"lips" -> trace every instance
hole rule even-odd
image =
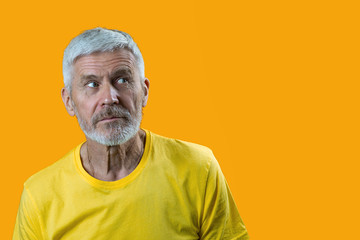
[[[103,118],[99,120],[99,122],[103,122],[106,121],[104,122],[108,121],[112,121],[121,119],[121,117],[105,117],[107,118]]]

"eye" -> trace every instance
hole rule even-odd
[[[96,82],[89,82],[89,84],[88,82],[86,86],[91,87],[89,88],[94,88],[99,86],[100,85]]]
[[[125,78],[119,78],[116,80],[116,84],[117,83],[121,84],[127,82],[127,79]]]

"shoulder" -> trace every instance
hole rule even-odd
[[[64,176],[74,171],[74,157],[75,151],[80,145],[70,151],[60,159],[51,165],[41,170],[28,178],[24,184],[24,188],[31,193],[38,195],[42,193],[52,191],[55,184],[59,184],[59,180],[64,179]]]
[[[207,171],[212,163],[216,160],[213,153],[211,149],[205,146],[181,140],[166,137],[151,133],[152,139],[152,147],[153,155],[160,156],[165,159],[171,162],[176,163],[177,167],[181,166],[188,167],[199,167]]]
[[[181,151],[182,153],[191,154],[205,155],[206,156],[213,155],[211,149],[205,146],[198,144],[181,140],[172,138],[165,137],[151,132],[152,139],[153,143],[154,146],[161,149],[162,148],[166,148],[166,149],[170,148],[175,152]]]

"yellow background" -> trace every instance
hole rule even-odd
[[[70,40],[83,30],[99,26],[118,29],[131,33],[144,55],[146,75],[150,80],[150,99],[144,113],[143,127],[159,134],[202,144],[212,148],[224,172],[252,240],[263,239],[359,239],[359,132],[359,7],[356,1],[240,1],[233,0],[165,1],[35,1],[2,2],[0,10],[1,30],[1,153],[1,240],[11,238],[23,182],[31,175],[54,162],[84,139],[75,119],[68,116],[61,100],[60,91],[63,85],[61,68],[62,52]]]

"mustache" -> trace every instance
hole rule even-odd
[[[93,125],[95,125],[100,121],[107,118],[125,118],[130,119],[131,117],[130,112],[127,110],[117,106],[109,106],[102,110],[92,117],[91,121]]]

